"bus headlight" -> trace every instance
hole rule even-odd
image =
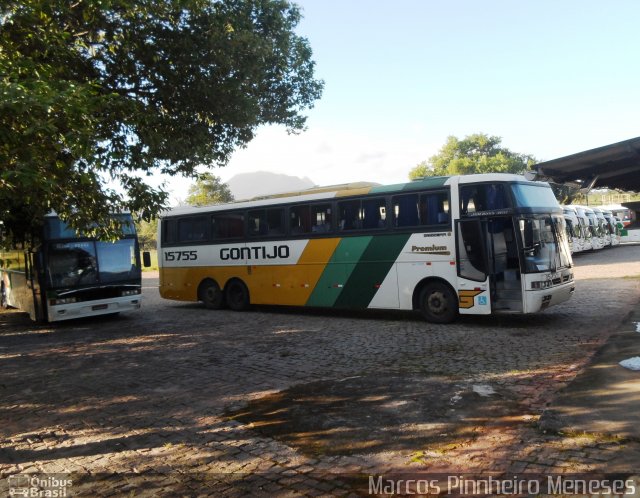
[[[127,296],[136,295],[140,294],[140,289],[135,289],[131,290],[125,290],[121,291],[121,296]]]
[[[544,281],[535,281],[531,282],[531,288],[537,290],[550,288],[552,285],[552,281],[550,280],[546,280]]]
[[[76,303],[77,302],[77,298],[73,297],[68,297],[70,298],[58,298],[50,299],[49,302],[50,305],[59,305]]]

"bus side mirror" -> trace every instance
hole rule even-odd
[[[143,254],[143,265],[146,269],[147,268],[151,267],[151,256],[149,251],[144,251]]]

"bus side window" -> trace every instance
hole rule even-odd
[[[392,198],[393,214],[393,223],[395,227],[404,227],[417,226],[420,224],[419,215],[419,211],[418,194],[410,194],[397,196]]]
[[[361,224],[359,218],[360,204],[359,200],[342,201],[338,203],[338,217],[339,221],[338,226],[338,230],[352,230],[361,228]]]
[[[254,210],[248,212],[248,234],[251,236],[257,236],[266,235],[268,232],[268,225],[266,217],[266,210]]]
[[[213,215],[212,220],[212,225],[213,239],[239,238],[244,236],[244,214],[240,213],[226,213],[224,214]]]
[[[248,217],[249,236],[267,236],[280,235],[284,233],[283,219],[284,215],[284,208],[274,208],[272,209],[266,209],[249,211]]]
[[[267,220],[268,230],[267,234],[271,236],[284,234],[284,209],[282,208],[267,209]]]
[[[297,235],[311,232],[310,210],[310,206],[306,205],[300,205],[298,206],[293,206],[289,209],[290,217],[290,225],[291,235]]]
[[[362,218],[362,229],[378,229],[386,227],[386,202],[384,198],[375,198],[373,199],[363,199],[362,202],[361,214]]]
[[[178,240],[181,242],[195,242],[204,241],[209,238],[207,218],[201,215],[200,217],[192,217],[180,219],[178,221]]]
[[[312,224],[311,231],[315,233],[326,233],[331,232],[331,205],[328,204],[311,205],[311,222]]]
[[[420,197],[420,225],[448,225],[450,220],[449,215],[449,207],[448,196],[446,192],[435,192],[431,193],[423,194]]]

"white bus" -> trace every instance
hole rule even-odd
[[[586,237],[584,236],[583,226],[579,221],[575,207],[570,205],[562,206],[566,227],[567,236],[571,252],[573,254],[579,253],[585,250]]]
[[[603,243],[603,247],[611,247],[612,243],[611,235],[607,219],[605,217],[601,209],[594,207],[592,209],[596,217],[598,227],[601,238]]]
[[[256,200],[199,208],[178,208],[166,213],[159,222],[158,252],[160,272],[160,293],[163,298],[187,301],[202,301],[208,308],[244,310],[251,304],[420,310],[429,322],[450,323],[459,314],[534,313],[569,299],[574,291],[574,279],[563,214],[548,184],[529,181],[518,175],[489,174],[446,177],[430,177],[403,184],[383,186],[368,184],[334,186]]]

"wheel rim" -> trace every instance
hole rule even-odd
[[[204,295],[206,302],[210,303],[214,303],[216,300],[218,296],[218,290],[212,286],[209,286],[205,291],[205,295]]]
[[[440,315],[444,313],[448,308],[447,304],[447,300],[443,292],[439,291],[435,291],[428,295],[427,302],[427,306],[429,311],[435,315]]]

